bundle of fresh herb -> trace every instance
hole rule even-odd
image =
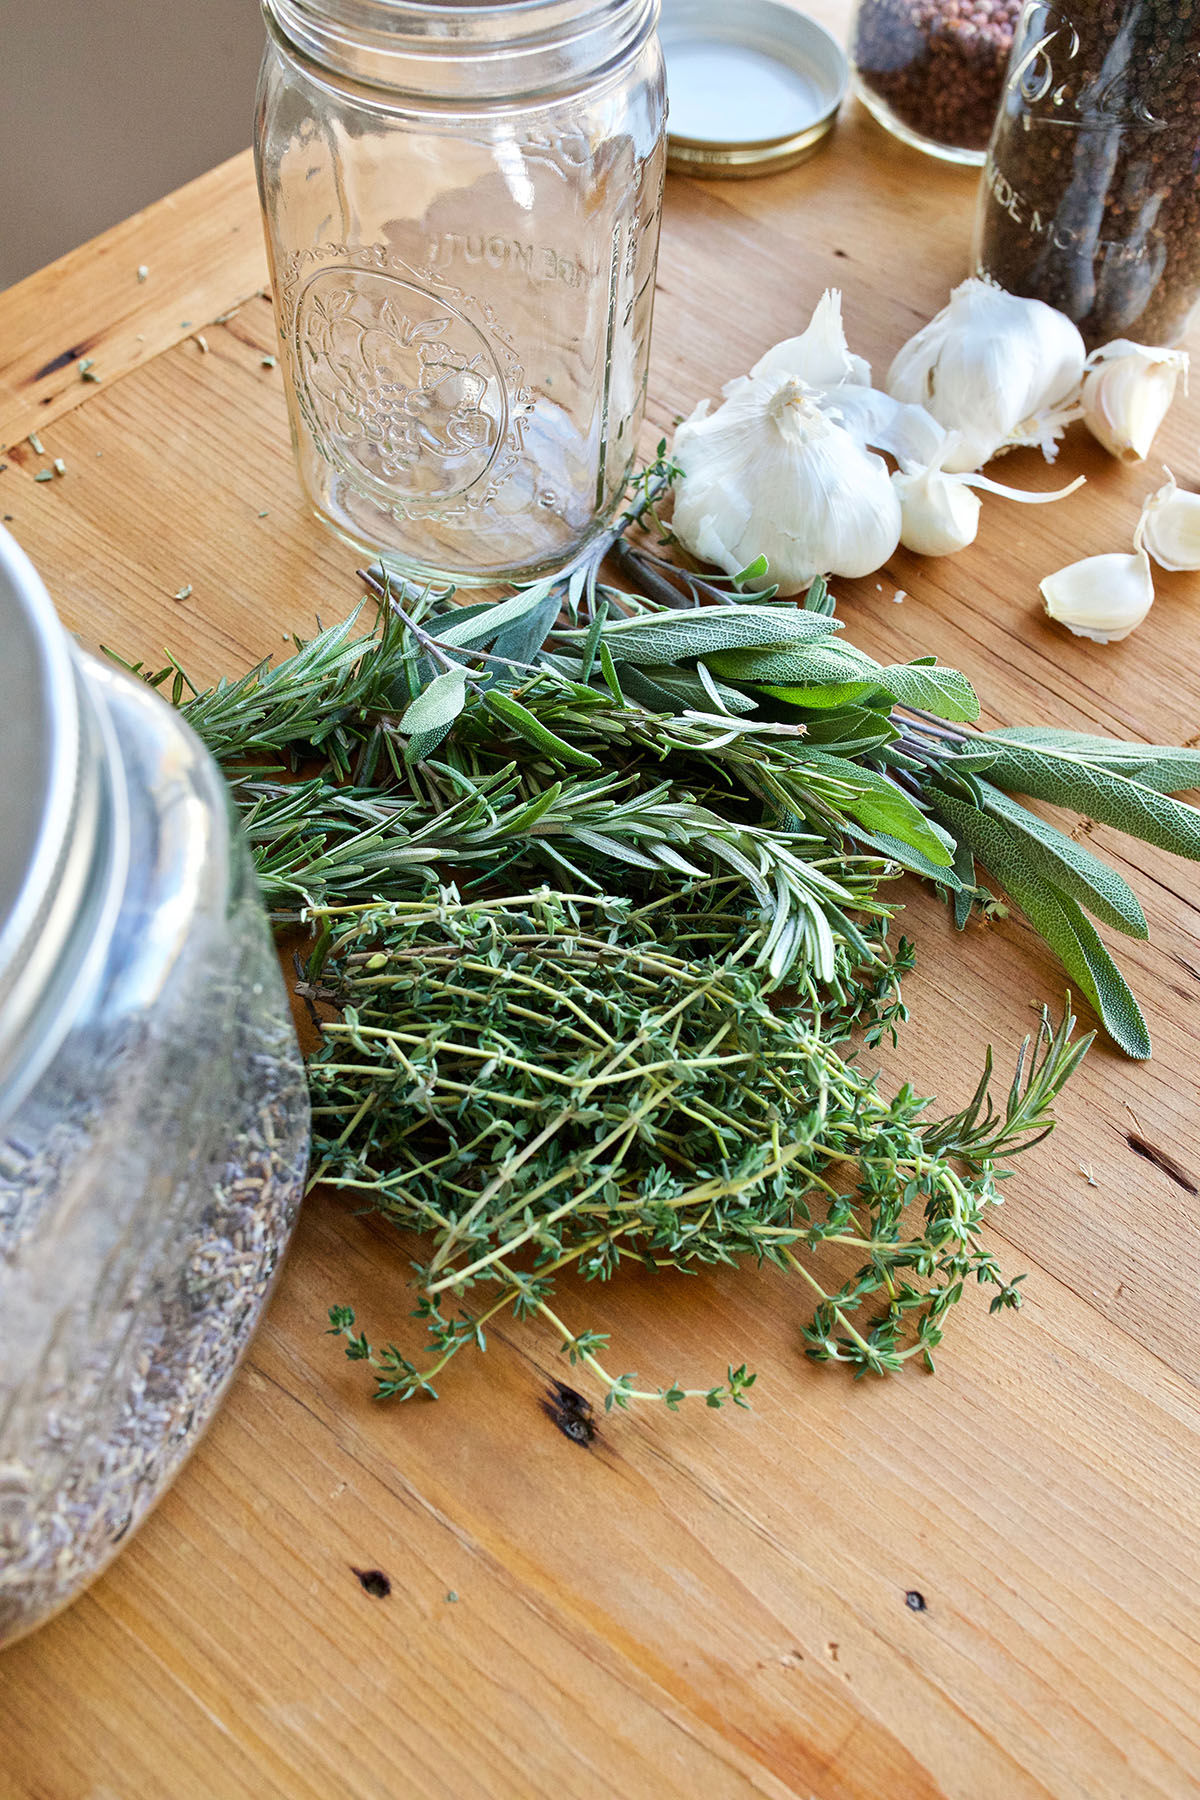
[[[303,992],[338,1009],[311,1069],[315,1133],[314,1178],[350,1192],[398,1226],[422,1232],[430,1253],[414,1275],[432,1356],[421,1368],[393,1344],[376,1353],[344,1307],[330,1313],[352,1356],[371,1362],[380,1396],[431,1392],[439,1371],[501,1311],[541,1320],[602,1384],[609,1404],[659,1397],[673,1408],[690,1393],[677,1383],[648,1394],[601,1364],[602,1335],[566,1326],[554,1308],[555,1278],[568,1267],[606,1281],[630,1258],[659,1268],[771,1261],[799,1278],[812,1312],[805,1332],[811,1357],[882,1374],[919,1355],[930,1368],[945,1314],[970,1279],[994,1286],[993,1311],[1019,1302],[980,1236],[984,1210],[997,1197],[993,1163],[1034,1143],[1050,1127],[1049,1104],[1086,1049],[1044,1023],[1026,1075],[1019,1069],[1002,1118],[982,1114],[984,1090],[962,1116],[935,1124],[920,1122],[926,1104],[905,1087],[891,1102],[834,1047],[856,1027],[887,1030],[898,1009],[897,966],[867,981],[845,980],[840,1000],[825,1007],[797,994],[771,1001],[755,968],[772,925],[730,906],[727,881],[680,901],[676,894],[649,904],[548,891],[467,903],[451,890],[423,902],[317,911],[322,934]],[[694,1397],[738,1403],[752,1379],[743,1367]]]
[[[958,923],[995,901],[976,879],[981,865],[1027,913],[1127,1053],[1150,1054],[1142,1014],[1084,911],[1135,936],[1147,931],[1136,897],[1113,869],[1010,797],[1015,792],[1070,805],[1175,851],[1200,857],[1200,815],[1169,795],[1200,780],[1200,755],[1034,728],[978,733],[978,701],[964,676],[929,659],[883,667],[845,640],[821,581],[801,607],[684,569],[622,539],[628,525],[651,519],[672,472],[661,463],[644,478],[614,548],[617,565],[639,594],[601,583],[595,562],[491,604],[403,590],[380,569],[366,576],[380,609],[375,632],[359,638],[353,618],[301,646],[290,660],[197,695],[175,663],[144,678],[169,691],[225,768],[277,920],[317,927],[304,989],[337,1009],[310,1069],[321,1141],[316,1172],[430,1241],[416,1284],[434,1359],[421,1368],[396,1347],[374,1352],[344,1307],[330,1315],[351,1356],[374,1362],[381,1395],[426,1392],[442,1365],[501,1309],[542,1318],[620,1404],[635,1396],[633,1378],[605,1373],[594,1334],[568,1329],[552,1309],[553,1278],[568,1266],[607,1279],[629,1256],[658,1266],[768,1259],[792,1269],[814,1298],[809,1354],[881,1373],[934,1350],[946,1311],[972,1276],[997,1288],[994,1309],[1019,1303],[979,1236],[1006,1159],[1049,1129],[1051,1103],[1086,1048],[1045,1025],[997,1118],[983,1083],[963,1115],[932,1125],[907,1087],[889,1104],[838,1049],[854,1029],[896,1032],[908,946],[888,957],[883,883],[901,868],[921,874],[952,898]],[[742,1370],[704,1393],[713,1405],[744,1394]]]

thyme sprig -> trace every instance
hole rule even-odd
[[[428,1245],[414,1278],[429,1354],[421,1363],[393,1343],[375,1351],[344,1306],[330,1313],[352,1356],[372,1363],[379,1395],[404,1398],[433,1391],[445,1366],[505,1312],[542,1322],[603,1387],[610,1407],[638,1399],[740,1401],[750,1381],[744,1368],[705,1388],[641,1388],[603,1363],[601,1333],[565,1326],[554,1295],[558,1278],[573,1268],[588,1281],[611,1279],[625,1262],[689,1269],[754,1260],[792,1273],[808,1300],[807,1354],[863,1373],[892,1373],[916,1356],[931,1368],[946,1314],[969,1280],[995,1288],[994,1309],[1020,1303],[980,1236],[986,1209],[998,1199],[996,1161],[1046,1130],[1049,1106],[1087,1047],[1043,1023],[1027,1080],[1018,1071],[1002,1118],[988,1107],[985,1082],[963,1115],[931,1125],[920,1122],[927,1104],[906,1087],[890,1101],[836,1046],[870,1017],[878,1027],[887,1012],[887,989],[854,987],[836,1004],[814,988],[771,1002],[753,969],[768,924],[751,928],[715,894],[707,906],[647,904],[544,890],[504,899],[467,901],[452,889],[422,903],[319,910],[320,941],[308,965],[305,993],[338,1009],[311,1072],[317,1143],[313,1177],[346,1191]]]

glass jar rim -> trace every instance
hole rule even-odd
[[[599,70],[640,44],[656,24],[661,0],[261,0],[269,25],[286,46],[322,69],[362,83],[431,100],[520,97]]]

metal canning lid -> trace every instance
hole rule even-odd
[[[848,62],[839,42],[810,16],[776,0],[663,0],[660,31],[667,72],[670,126],[668,168],[712,178],[760,175],[789,168],[811,154],[831,131],[848,82]]]
[[[0,975],[0,1120],[26,1090],[52,1051],[74,966],[67,946],[83,915],[103,797],[100,748],[67,637],[34,567],[10,535],[0,527],[0,627],[5,648],[0,663]]]

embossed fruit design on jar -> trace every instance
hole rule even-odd
[[[603,531],[620,501],[634,459],[645,389],[665,154],[665,97],[654,0],[265,0],[269,39],[260,80],[256,153],[293,437],[302,484],[317,514],[345,538],[418,579],[473,584],[528,579],[568,561]]]

